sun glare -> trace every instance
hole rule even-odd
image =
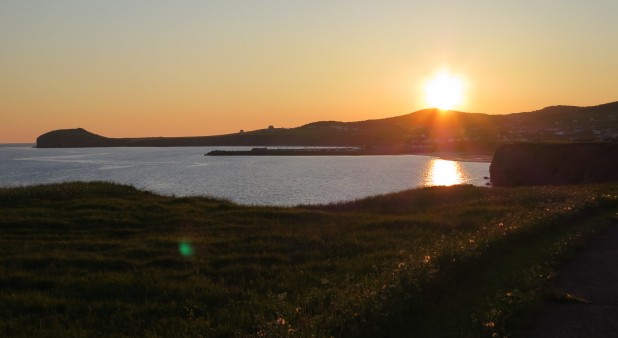
[[[441,71],[434,76],[425,86],[425,92],[427,104],[431,107],[443,110],[449,110],[454,108],[463,102],[463,83],[461,79],[450,74],[446,71]]]
[[[424,173],[423,186],[447,186],[464,183],[466,176],[463,171],[458,162],[451,161],[440,159],[433,159],[428,165]]]

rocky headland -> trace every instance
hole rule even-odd
[[[582,143],[560,144],[520,143],[501,146],[495,153],[490,166],[491,183],[495,186],[563,185],[568,184],[602,183],[600,182],[618,181],[618,143]]]

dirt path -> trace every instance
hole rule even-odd
[[[554,282],[552,286],[557,290],[556,294],[566,296],[564,301],[548,301],[544,305],[534,327],[525,337],[618,337],[618,218],[615,218],[613,226],[596,238],[569,263]]]

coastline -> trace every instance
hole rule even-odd
[[[393,155],[415,155],[435,157],[445,160],[453,161],[468,162],[490,163],[493,157],[493,154],[481,153],[449,152],[422,152],[418,153],[414,152],[380,151],[352,148],[299,148],[283,149],[275,148],[259,147],[248,150],[214,150],[204,155],[207,156],[370,156]]]

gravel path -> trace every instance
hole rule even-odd
[[[570,295],[572,299],[563,301],[549,301],[545,303],[536,321],[536,326],[524,337],[618,337],[618,219],[615,219],[614,225],[607,231],[592,240],[588,247],[577,254],[571,262],[562,270],[552,286],[562,295]]]

